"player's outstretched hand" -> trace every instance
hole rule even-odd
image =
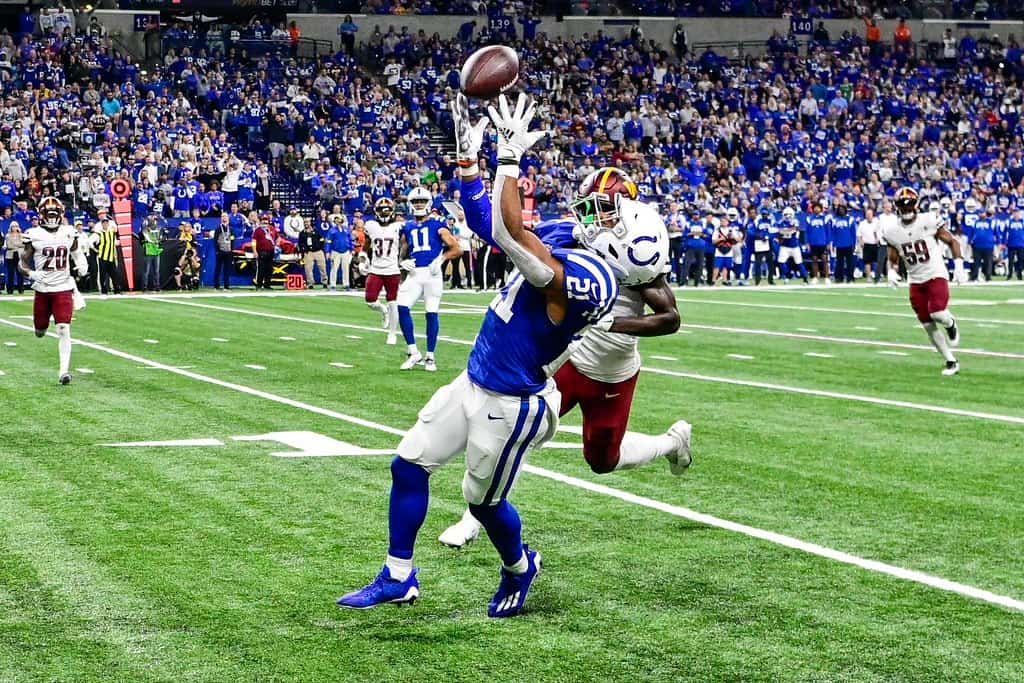
[[[895,287],[899,285],[901,279],[897,270],[891,266],[889,267],[887,276],[889,285]]]
[[[403,259],[399,265],[400,269],[410,273],[414,272],[416,268],[415,261],[412,259]]]
[[[468,100],[466,96],[460,92],[450,106],[455,130],[455,139],[457,160],[476,163],[478,159],[483,140],[483,136],[488,124],[488,118],[484,116],[474,124],[471,120]]]
[[[548,131],[528,131],[535,112],[536,103],[526,95],[520,92],[514,111],[510,110],[508,99],[505,95],[500,95],[498,109],[492,106],[487,107],[489,114],[498,131],[498,155],[499,163],[518,163],[524,153],[538,141],[547,135]]]

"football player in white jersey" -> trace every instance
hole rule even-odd
[[[641,362],[638,350],[639,338],[673,334],[679,329],[680,319],[674,295],[665,278],[668,261],[654,260],[645,268],[632,267],[632,277],[620,282],[620,292],[609,315],[588,330],[581,340],[547,368],[562,396],[560,417],[579,405],[582,415],[582,437],[584,458],[594,472],[599,474],[637,467],[663,456],[668,460],[672,474],[681,475],[691,464],[690,446],[691,426],[684,420],[677,421],[663,435],[653,436],[626,431]],[[651,206],[635,201],[635,184],[619,169],[599,169],[594,182],[584,180],[573,208],[589,197],[598,206],[589,213],[599,216],[598,224],[621,222],[631,234],[633,224],[663,225],[663,220]],[[443,531],[438,540],[449,547],[462,547],[479,535],[481,525],[467,508],[460,521]],[[537,226],[538,235],[544,232],[545,224]],[[601,182],[600,193],[594,192],[597,182]]]
[[[365,301],[369,307],[380,312],[382,317],[382,327],[388,329],[387,345],[397,344],[398,318],[398,310],[397,299],[400,283],[399,250],[403,222],[396,220],[394,201],[387,197],[380,197],[374,204],[374,219],[365,223],[365,233],[368,243],[365,251],[369,253],[371,261],[365,287]],[[378,301],[382,288],[385,292],[386,306]]]
[[[64,205],[53,196],[42,199],[39,205],[40,225],[25,232],[20,268],[33,282],[34,296],[33,316],[35,335],[40,338],[45,335],[52,316],[58,337],[59,363],[59,383],[64,386],[71,382],[70,366],[71,346],[70,328],[74,307],[75,282],[70,273],[70,264],[73,257],[80,276],[87,275],[88,264],[84,254],[79,250],[78,233],[71,225],[67,225],[64,220]]]
[[[959,364],[951,349],[959,345],[959,334],[955,319],[948,309],[949,294],[948,273],[943,255],[943,244],[952,252],[954,264],[954,281],[959,284],[967,281],[959,242],[941,223],[941,219],[932,212],[918,213],[918,193],[912,187],[902,187],[897,192],[895,198],[896,216],[883,215],[881,226],[883,239],[888,246],[890,283],[899,282],[898,267],[901,260],[905,265],[910,286],[910,301],[913,309],[933,344],[946,361],[942,374],[949,376],[959,373]]]

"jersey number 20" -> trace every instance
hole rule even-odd
[[[66,269],[68,265],[68,251],[67,247],[59,246],[55,248],[47,246],[41,250],[41,254],[45,260],[42,267],[42,271],[61,271]]]

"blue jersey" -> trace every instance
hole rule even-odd
[[[850,248],[855,246],[856,242],[857,220],[851,215],[835,216],[831,218],[831,229],[830,233],[832,242],[836,248]]]
[[[402,229],[402,233],[408,246],[408,257],[414,260],[416,267],[428,267],[445,249],[445,244],[438,232],[443,228],[447,228],[446,223],[436,218],[429,217],[421,222],[410,220],[406,222]]]
[[[544,243],[553,248],[574,248],[578,246],[577,241],[573,233],[575,222],[568,219],[555,219],[541,222],[535,225],[533,229],[535,233]]]
[[[968,236],[971,247],[982,249],[992,249],[995,245],[996,241],[995,236],[995,229],[993,225],[992,219],[987,216],[983,215],[977,218]]]
[[[585,250],[556,248],[551,251],[553,257],[562,263],[564,270],[564,290],[569,301],[564,320],[556,325],[549,320],[544,292],[526,282],[522,275],[517,272],[490,304],[468,360],[468,375],[473,382],[487,390],[506,395],[523,396],[537,393],[543,389],[547,380],[545,367],[560,356],[582,329],[608,314],[618,295],[618,285],[610,268],[601,257]]]
[[[1011,218],[1008,223],[1006,233],[1006,245],[1011,248],[1020,248],[1024,247],[1024,219],[1020,218]]]
[[[805,216],[804,221],[806,242],[812,246],[826,246],[829,242],[830,219],[822,214],[814,214],[812,213]]]

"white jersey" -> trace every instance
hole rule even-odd
[[[33,289],[38,292],[47,293],[66,291],[76,288],[70,270],[73,249],[77,247],[78,232],[70,225],[64,225],[52,232],[40,227],[31,228],[23,234],[25,245],[31,244],[33,251],[33,260],[32,269],[38,274],[33,283]]]
[[[369,273],[379,275],[399,275],[399,245],[401,230],[403,223],[398,221],[385,224],[372,220],[365,223],[365,232],[372,245],[372,258]]]
[[[635,336],[604,331],[594,328],[590,328],[572,352],[569,359],[582,374],[596,381],[607,383],[618,383],[633,377],[640,369],[641,361],[638,351],[639,338]],[[645,305],[639,291],[622,287],[609,315],[613,317],[634,317],[643,315]]]
[[[926,212],[918,214],[910,224],[906,224],[894,215],[886,214],[881,217],[882,234],[885,243],[897,250],[907,269],[909,283],[915,284],[923,283],[936,278],[948,279],[947,267],[943,257],[943,243],[938,240],[936,235],[941,226],[940,220],[934,213]]]

